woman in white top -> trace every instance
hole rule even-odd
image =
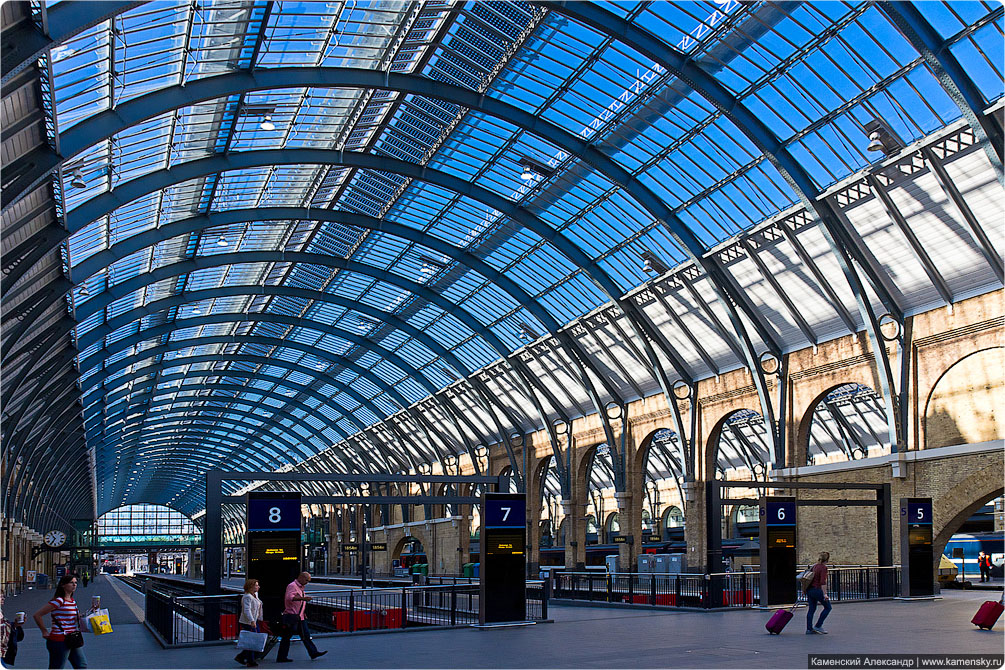
[[[241,599],[241,614],[239,619],[240,629],[260,632],[260,623],[263,619],[263,605],[257,594],[260,588],[258,579],[247,579],[244,586],[244,593]],[[255,667],[259,664],[255,661],[255,652],[248,650],[243,650],[235,657],[236,661],[250,667]]]

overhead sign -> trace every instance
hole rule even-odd
[[[932,525],[932,502],[915,501],[905,503],[901,510],[902,516],[906,516],[906,522],[913,525]]]
[[[266,531],[295,531],[299,533],[301,529],[301,512],[300,497],[298,493],[295,497],[259,497],[249,498],[247,505],[247,530],[251,532]]]
[[[526,524],[526,503],[522,496],[514,496],[504,497],[504,494],[495,494],[502,497],[488,497],[484,498],[485,527],[489,529],[524,528]]]
[[[769,498],[764,504],[760,510],[765,519],[766,526],[796,526],[796,504],[794,500],[773,500]]]
[[[369,547],[371,551],[387,551],[387,543],[370,543]]]
[[[353,543],[347,542],[341,544],[342,551],[352,552],[360,550],[360,544],[352,542]]]
[[[625,535],[614,535],[612,538],[612,542],[615,544],[630,544],[629,540],[629,536]]]

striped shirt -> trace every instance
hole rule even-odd
[[[61,597],[58,597],[49,602],[55,609],[51,612],[52,618],[52,625],[50,633],[58,637],[78,630],[78,612],[76,604],[74,600],[68,600]]]

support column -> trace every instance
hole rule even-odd
[[[536,578],[540,568],[540,524],[542,512],[541,506],[542,502],[540,491],[543,482],[536,477],[536,467],[530,465],[525,480],[527,499],[526,519],[527,523],[526,533],[527,539],[527,569],[529,577]]]
[[[615,497],[618,508],[619,521],[621,528],[620,532],[630,538],[630,542],[618,546],[619,557],[618,562],[618,571],[623,572],[631,572],[636,564],[638,555],[642,540],[641,515],[637,509],[635,503],[636,497],[631,492],[616,492]]]
[[[565,567],[569,569],[578,570],[585,570],[585,557],[586,529],[585,516],[586,504],[568,500],[561,501],[566,520]]]
[[[688,570],[692,572],[704,571],[707,562],[706,519],[705,482],[701,481],[684,482],[683,489],[684,495],[685,539],[687,546],[686,558]]]

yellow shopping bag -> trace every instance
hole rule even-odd
[[[92,631],[96,636],[113,632],[110,623],[109,618],[107,614],[99,614],[90,617],[88,620]]]

